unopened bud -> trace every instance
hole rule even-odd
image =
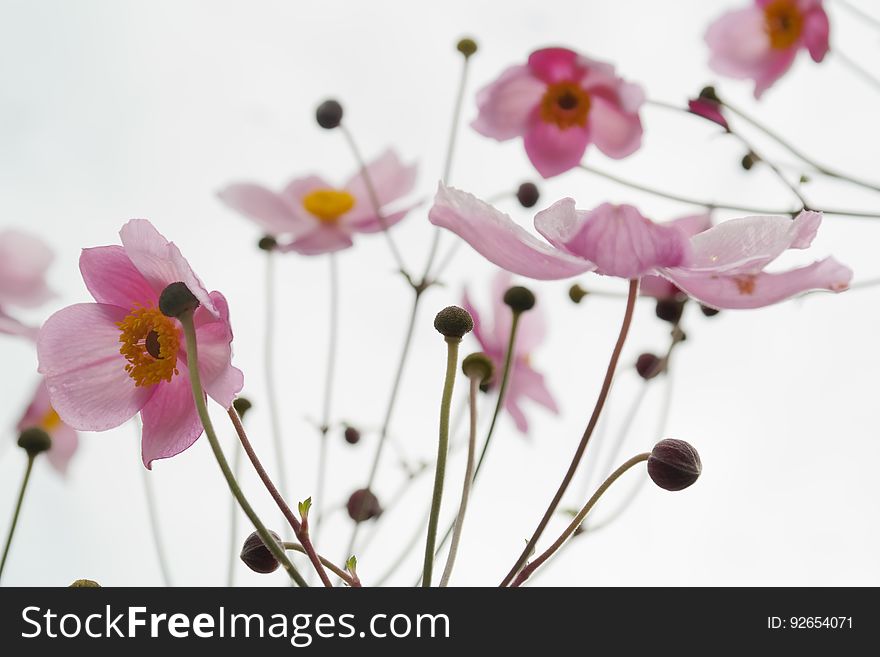
[[[447,338],[455,338],[460,339],[472,330],[474,325],[471,315],[463,308],[456,306],[448,306],[439,312],[436,316],[434,322],[435,329]]]
[[[37,427],[30,427],[21,432],[18,439],[18,446],[25,450],[29,457],[34,457],[38,454],[49,450],[52,445],[52,440],[49,434],[41,428]]]
[[[346,506],[349,517],[357,523],[363,522],[377,517],[381,515],[382,509],[376,496],[368,489],[357,489],[350,497]]]
[[[534,293],[530,290],[522,286],[513,286],[506,291],[503,298],[503,302],[510,307],[514,313],[518,313],[527,312],[535,306],[536,300]]]
[[[588,296],[589,292],[577,284],[573,284],[569,289],[569,296],[572,301],[577,304],[581,302],[584,297]]]
[[[701,473],[701,460],[695,448],[688,443],[677,439],[663,439],[655,445],[647,462],[647,469],[650,477],[661,488],[671,491],[678,491],[688,487],[695,483]]]
[[[238,397],[233,400],[233,408],[243,420],[246,413],[252,408],[252,404],[247,398],[243,397]]]
[[[475,378],[479,380],[481,384],[490,382],[494,375],[494,365],[491,359],[483,352],[475,352],[465,357],[462,362],[462,370],[465,375],[470,378]]]
[[[266,251],[274,251],[277,247],[277,240],[272,236],[268,235],[263,237],[259,240],[257,245],[259,249]]]
[[[534,183],[526,182],[520,185],[516,193],[516,197],[520,204],[525,208],[531,208],[536,205],[540,197],[540,193],[538,188]]]
[[[263,541],[257,532],[253,532],[248,536],[243,545],[240,555],[240,559],[252,570],[259,573],[267,574],[273,572],[278,568],[280,564],[270,550]],[[271,535],[276,542],[281,543],[281,539],[275,532],[269,531]]]
[[[184,282],[175,282],[168,285],[161,293],[159,299],[159,309],[165,316],[179,318],[188,312],[192,312],[196,310],[200,303]]]
[[[319,126],[325,129],[333,129],[338,127],[342,121],[343,113],[343,109],[340,103],[335,100],[331,99],[323,102],[316,108],[316,120]]]
[[[352,445],[356,444],[360,441],[361,435],[359,430],[354,427],[350,426],[346,426],[344,433],[344,438],[347,443]]]
[[[470,38],[462,38],[457,44],[456,49],[466,58],[468,58],[477,52],[478,46],[474,40]]]
[[[655,313],[658,318],[673,324],[677,324],[680,320],[683,314],[684,307],[687,299],[671,298],[658,300],[655,307]]]
[[[643,353],[638,358],[636,362],[636,370],[640,377],[646,380],[653,379],[663,371],[663,362],[661,358],[651,353]]]

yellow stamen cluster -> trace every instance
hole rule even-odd
[[[351,210],[355,204],[355,197],[345,190],[327,189],[318,189],[311,192],[303,198],[302,205],[307,211],[322,222],[330,224],[336,223],[341,216]]]
[[[125,369],[138,387],[143,387],[157,384],[162,381],[170,382],[173,376],[178,374],[177,357],[180,345],[181,332],[172,319],[165,316],[156,308],[135,307],[122,321],[117,323],[120,330],[120,352],[128,362]]]
[[[573,126],[585,127],[591,104],[589,94],[577,84],[573,82],[564,81],[549,85],[541,101],[540,114],[543,121],[549,123],[554,123],[563,130]]]
[[[61,424],[61,420],[57,412],[51,407],[41,419],[38,426],[48,432],[50,432]]]
[[[775,49],[786,49],[794,45],[798,40],[802,31],[803,18],[795,0],[775,0],[764,7],[765,21],[765,28],[769,36],[771,47]]]

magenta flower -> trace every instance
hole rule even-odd
[[[316,175],[293,180],[279,193],[254,183],[238,183],[227,186],[218,193],[219,198],[228,206],[257,223],[265,232],[279,240],[279,249],[307,255],[318,255],[352,247],[354,233],[373,233],[397,224],[413,206],[389,211],[385,208],[410,193],[415,185],[416,165],[404,165],[393,151],[389,150],[367,166],[368,179],[372,182],[384,221],[377,217],[369,191],[361,172],[356,173],[343,187],[334,187]]]
[[[805,47],[814,61],[821,62],[829,49],[829,22],[820,0],[755,0],[753,6],[726,13],[711,24],[706,33],[705,39],[711,51],[709,66],[719,74],[741,79],[755,80],[754,94],[757,99],[790,68],[799,50]]]
[[[680,228],[654,224],[631,206],[602,205],[589,212],[575,210],[573,199],[563,199],[535,216],[535,227],[553,246],[543,243],[518,226],[506,215],[469,194],[441,185],[429,214],[431,222],[455,232],[490,261],[514,273],[537,279],[563,279],[588,271],[631,279],[651,274],[662,276],[702,304],[716,308],[756,308],[776,303],[807,290],[822,289],[838,292],[847,289],[853,271],[830,257],[800,268],[778,273],[765,272],[765,267],[788,249],[807,249],[821,224],[821,213],[803,211],[793,220],[786,217],[756,216],[727,221],[688,239]]]
[[[532,368],[530,354],[545,338],[546,330],[544,318],[539,309],[534,309],[522,315],[518,327],[514,353],[504,403],[505,410],[511,415],[518,430],[523,433],[528,432],[528,422],[521,407],[523,398],[528,398],[555,413],[559,412],[558,406],[546,386],[543,375]],[[503,371],[511,327],[511,311],[503,302],[503,296],[510,286],[512,278],[508,272],[501,270],[493,279],[491,288],[493,317],[491,327],[482,322],[479,314],[471,302],[466,290],[462,305],[472,316],[474,323],[473,333],[480,345],[481,350],[493,361],[496,380],[491,383],[497,385]]]
[[[725,129],[729,131],[729,125],[726,118],[723,114],[719,102],[705,98],[696,98],[688,101],[688,107],[690,112],[703,118],[713,122]]]
[[[37,307],[55,296],[46,283],[45,274],[55,256],[43,241],[29,234],[15,230],[5,230],[0,233],[0,333],[25,336],[34,339],[38,330],[23,324],[5,312],[5,308],[9,306],[24,308]]]
[[[77,432],[71,427],[63,422],[50,403],[49,394],[45,381],[41,380],[36,389],[31,402],[16,427],[19,432],[35,427],[44,430],[52,439],[51,447],[46,454],[49,461],[56,471],[62,474],[66,474],[71,458],[77,450],[79,440]]]
[[[157,308],[159,295],[169,284],[183,281],[201,303],[194,316],[199,352],[199,370],[206,393],[226,409],[243,386],[243,374],[231,365],[232,335],[227,302],[221,293],[207,290],[174,244],[167,241],[147,220],[130,220],[120,231],[122,245],[84,249],[79,260],[84,282],[97,303],[76,304],[58,311],[47,320],[36,339],[40,372],[45,376],[51,402],[61,419],[76,430],[100,431],[119,426],[139,412],[143,421],[142,454],[144,464],[149,469],[153,460],[174,456],[191,446],[203,431],[192,397],[182,328],[177,320],[164,316]]]
[[[638,85],[625,82],[615,75],[613,66],[585,57],[565,48],[549,48],[532,52],[526,65],[511,66],[496,80],[481,90],[477,97],[479,114],[471,126],[483,135],[502,141],[522,136],[528,157],[539,173],[546,178],[560,174],[578,165],[588,145],[593,142],[600,151],[612,158],[623,158],[638,149],[641,143],[642,127],[638,112],[645,96]]]

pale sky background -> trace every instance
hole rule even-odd
[[[45,238],[58,255],[49,275],[58,300],[25,316],[37,323],[63,305],[90,300],[76,268],[80,248],[118,242],[117,230],[130,217],[146,217],[178,245],[210,289],[222,290],[231,304],[236,364],[246,373],[245,393],[256,405],[246,424],[268,468],[275,472],[262,370],[263,254],[254,247],[259,230],[218,203],[214,193],[226,183],[246,179],[278,187],[293,177],[315,172],[341,184],[355,168],[341,135],[317,128],[313,108],[329,95],[345,103],[347,123],[369,157],[390,145],[420,166],[418,197],[429,200],[441,173],[460,61],[453,44],[464,34],[478,39],[462,117],[474,118],[474,91],[541,45],[565,45],[614,64],[655,99],[682,103],[708,82],[821,161],[866,178],[879,178],[878,94],[832,54],[819,66],[802,53],[793,70],[756,104],[748,82],[721,80],[709,71],[702,35],[712,19],[741,0],[474,2],[163,2],[3,0],[0,4],[0,226],[27,229]],[[807,298],[758,311],[727,312],[708,320],[690,306],[683,322],[689,338],[675,355],[671,414],[665,435],[690,441],[702,455],[705,473],[694,487],[674,495],[648,484],[627,513],[603,531],[577,539],[534,583],[548,585],[879,585],[877,378],[879,313],[876,288]],[[474,492],[453,584],[494,585],[507,572],[556,489],[589,416],[623,312],[621,298],[594,298],[574,307],[562,283],[530,283],[549,319],[549,340],[532,355],[563,410],[559,417],[529,406],[530,434],[526,439],[503,417],[485,471]],[[66,481],[42,462],[36,465],[3,584],[53,586],[86,577],[110,586],[161,584],[149,529],[135,428],[129,424],[102,434],[85,434]],[[393,372],[412,294],[397,276],[382,237],[367,236],[340,257],[343,307],[334,418],[365,428],[365,439],[353,448],[332,431],[327,507],[338,509],[366,477]],[[292,503],[314,493],[318,439],[312,420],[320,415],[328,321],[327,259],[291,255],[279,263],[277,372]],[[617,163],[590,149],[587,162],[644,183],[697,197],[776,208],[793,208],[791,195],[766,168],[742,171],[740,146],[706,122],[645,107],[643,149]],[[229,495],[204,438],[189,451],[155,465],[152,474],[174,585],[222,585],[229,553]],[[392,434],[411,461],[434,458],[445,344],[430,325],[435,311],[458,300],[466,283],[484,308],[493,267],[463,246],[443,286],[426,294]],[[1,336],[0,530],[5,533],[26,460],[14,444],[15,427],[36,382],[34,349],[21,340]],[[489,197],[536,177],[518,140],[498,145],[462,125],[452,183]],[[856,281],[879,277],[880,221],[827,217],[812,250],[784,261],[801,264],[831,253],[854,269]],[[647,301],[640,303],[610,403],[607,432],[589,455],[603,468],[609,445],[641,385],[631,367],[640,351],[665,349],[667,328]],[[423,477],[381,522],[376,540],[357,556],[364,584],[375,582],[414,532],[429,504],[431,475]],[[586,209],[605,201],[633,203],[659,221],[694,211],[573,171],[543,184],[540,208],[568,194]],[[880,34],[831,0],[832,46],[877,72]],[[619,460],[650,448],[655,441],[666,382],[653,381]],[[803,189],[815,205],[880,210],[880,196],[838,183],[816,181]],[[424,205],[393,231],[408,264],[421,269],[431,235]],[[320,552],[341,561],[351,525],[344,511],[329,515],[318,539]],[[279,530],[282,520],[250,471],[242,484],[268,524]],[[464,463],[461,451],[449,463],[443,518],[456,510]],[[594,511],[597,522],[604,518],[646,473],[629,473]],[[386,504],[402,480],[389,448],[376,491]],[[390,583],[410,586],[420,572],[423,536]],[[236,571],[237,584],[284,584],[285,575],[258,576],[241,565]],[[589,288],[624,292],[622,281],[585,276],[578,281]],[[584,466],[564,505],[579,506],[585,501]],[[216,405],[216,422],[231,456],[232,430]],[[509,201],[502,206],[528,227],[531,214]],[[559,516],[540,543],[546,547],[568,521]],[[754,137],[785,164],[792,158]],[[251,530],[241,521],[239,541]]]

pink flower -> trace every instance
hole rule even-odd
[[[830,256],[813,264],[779,273],[767,273],[765,267],[788,249],[807,249],[821,224],[821,213],[803,211],[793,220],[786,217],[760,216],[729,220],[688,239],[680,227],[655,225],[630,206],[603,205],[590,212],[576,210],[572,199],[563,199],[535,216],[535,227],[553,246],[544,244],[518,226],[507,216],[469,194],[441,185],[428,216],[433,223],[452,230],[490,261],[514,273],[537,279],[563,279],[588,271],[627,278],[660,275],[698,301],[713,308],[756,308],[776,303],[807,290],[822,289],[838,292],[847,288],[853,272]]]
[[[729,130],[729,125],[721,110],[719,102],[704,98],[697,98],[688,101],[688,107],[690,112],[717,124],[726,130]]]
[[[790,68],[799,50],[805,47],[814,61],[821,62],[829,49],[829,22],[820,0],[755,0],[754,6],[729,12],[717,19],[707,30],[705,38],[711,52],[709,65],[717,73],[740,79],[751,79],[755,81],[754,95],[757,99]]]
[[[623,158],[638,149],[641,143],[642,129],[638,111],[644,100],[644,94],[638,85],[625,82],[615,75],[613,66],[585,57],[565,48],[549,48],[532,52],[526,65],[513,66],[505,70],[499,78],[481,90],[477,97],[479,114],[471,126],[483,135],[502,141],[522,136],[528,157],[540,174],[546,178],[560,174],[578,165],[588,145],[593,142],[600,151],[612,158]]]
[[[539,309],[534,309],[522,315],[518,327],[513,359],[504,402],[504,407],[513,419],[518,430],[523,433],[528,432],[528,423],[521,407],[522,399],[528,398],[555,413],[559,412],[557,405],[546,386],[543,376],[531,366],[530,353],[543,341],[546,331],[545,321]],[[500,271],[493,279],[491,290],[493,319],[491,329],[481,321],[480,315],[472,304],[466,290],[462,305],[472,316],[474,323],[473,333],[480,345],[481,349],[493,362],[495,369],[495,380],[491,385],[498,385],[503,372],[511,326],[511,311],[503,302],[503,296],[511,284],[512,277],[505,271]]]
[[[314,175],[293,180],[279,193],[254,183],[238,183],[227,186],[218,193],[219,198],[227,205],[255,222],[270,235],[279,239],[279,249],[307,255],[317,255],[341,250],[352,246],[352,236],[356,233],[373,233],[396,224],[407,214],[411,207],[389,211],[385,208],[411,192],[414,186],[416,174],[416,165],[403,165],[393,151],[389,150],[367,166],[368,178],[373,184],[384,222],[377,217],[369,191],[362,174],[358,171],[343,187],[335,187]]]
[[[41,380],[36,389],[31,402],[16,428],[20,432],[26,429],[36,427],[42,429],[48,433],[52,440],[51,447],[46,454],[51,465],[61,474],[66,474],[70,461],[78,446],[79,440],[77,432],[71,427],[63,422],[50,403],[49,394],[45,381]]]
[[[4,307],[11,306],[26,308],[37,307],[55,296],[46,284],[45,275],[47,270],[54,258],[53,253],[43,241],[29,234],[15,230],[5,230],[0,233],[0,333],[36,338],[37,329],[24,325],[5,312]]]
[[[177,320],[166,317],[157,309],[158,297],[168,284],[183,281],[201,303],[194,316],[199,352],[199,370],[206,393],[226,409],[243,386],[243,374],[231,365],[232,334],[227,303],[222,294],[207,290],[174,244],[167,241],[147,220],[130,220],[120,231],[122,245],[84,249],[79,260],[84,282],[97,303],[76,304],[58,311],[47,320],[36,339],[40,371],[45,377],[52,405],[65,423],[78,430],[100,431],[119,426],[140,411],[143,422],[142,457],[148,469],[153,460],[174,456],[191,446],[203,431],[192,397],[182,328]]]

